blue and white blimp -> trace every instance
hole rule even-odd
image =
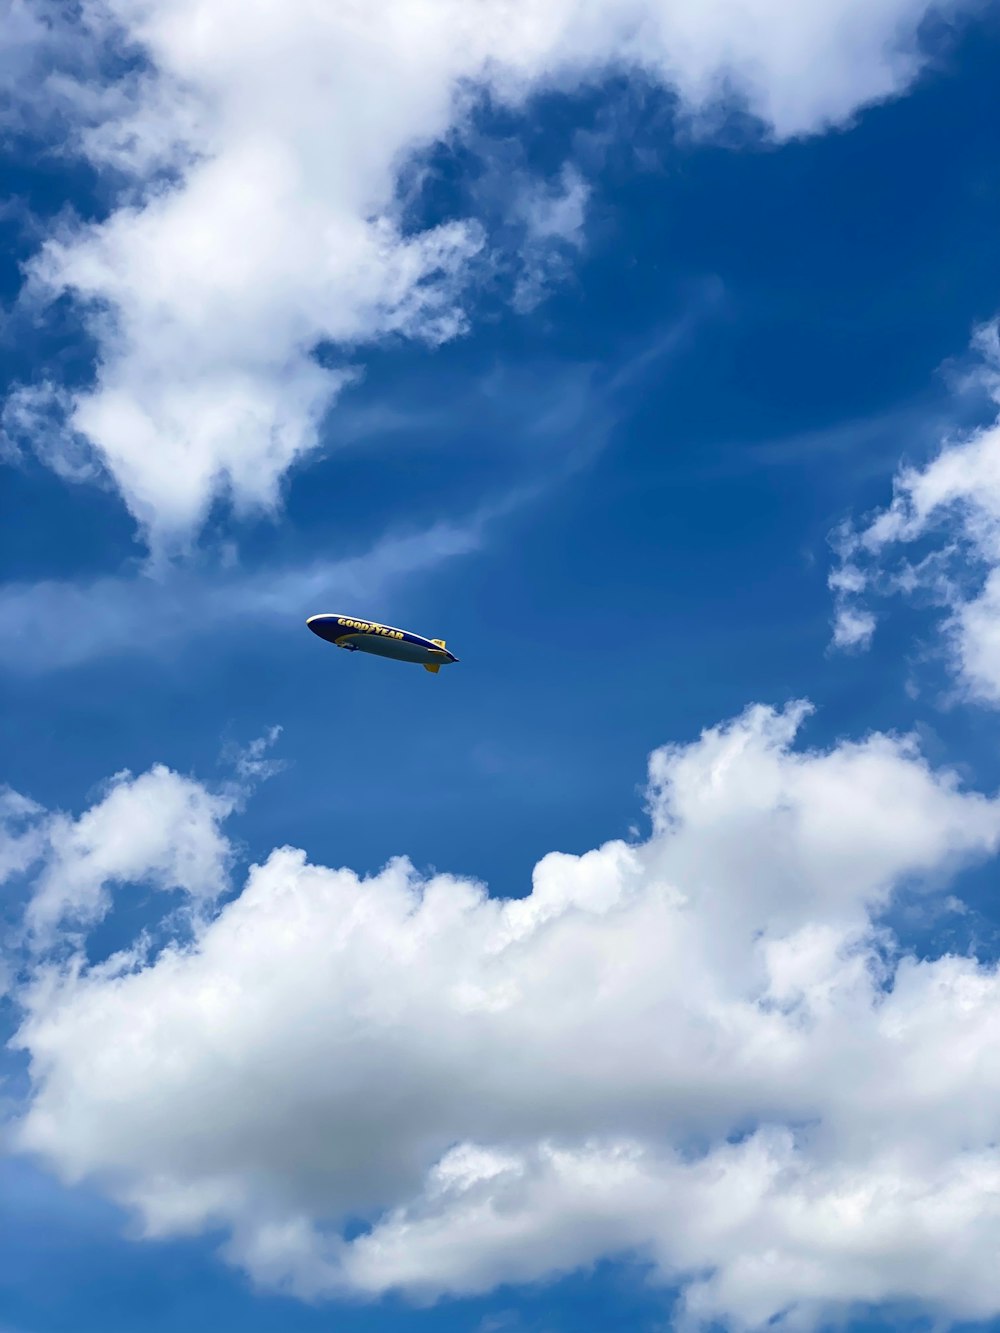
[[[348,651],[360,651],[397,660],[423,665],[426,671],[437,673],[442,665],[459,661],[447,648],[444,640],[426,638],[411,632],[370,620],[331,613],[312,615],[306,622],[308,628],[322,639]]]

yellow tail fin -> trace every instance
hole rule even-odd
[[[429,672],[434,673],[438,673],[440,668],[438,664],[424,664],[424,669]]]
[[[446,647],[446,641],[442,639],[431,639],[431,642],[437,645],[443,649]]]

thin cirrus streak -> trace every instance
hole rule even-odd
[[[154,561],[138,573],[101,576],[90,581],[49,579],[0,585],[0,666],[13,671],[42,672],[70,667],[108,654],[143,653],[190,640],[217,626],[238,620],[259,626],[278,625],[292,615],[315,610],[317,602],[377,596],[411,575],[478,551],[489,532],[509,514],[543,499],[570,473],[589,464],[615,439],[652,375],[663,376],[691,347],[702,328],[724,308],[725,291],[717,280],[698,285],[686,308],[603,366],[579,364],[500,368],[451,399],[450,413],[401,398],[339,408],[344,439],[390,451],[396,438],[417,442],[418,447],[440,448],[442,440],[460,441],[473,423],[487,431],[493,449],[505,453],[515,474],[508,489],[486,499],[473,513],[404,535],[389,535],[359,555],[284,568],[242,569],[189,561]]]
[[[361,599],[380,594],[410,574],[476,550],[480,540],[480,523],[472,522],[467,526],[441,524],[413,535],[385,539],[363,555],[276,570],[244,571],[172,569],[163,577],[113,575],[88,582],[52,581],[0,586],[0,665],[10,671],[38,673],[67,668],[104,656],[159,651],[239,621],[259,628],[283,624],[296,615],[305,616],[319,601]]]

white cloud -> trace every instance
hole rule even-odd
[[[318,343],[335,343],[347,358],[366,342],[396,333],[438,342],[465,328],[464,283],[486,240],[476,219],[456,219],[424,232],[405,233],[398,223],[395,194],[400,171],[412,154],[464,124],[477,85],[514,105],[543,87],[572,88],[620,67],[635,68],[677,90],[687,111],[705,122],[736,93],[781,138],[846,122],[860,106],[903,91],[922,64],[917,32],[931,7],[928,0],[830,0],[792,7],[782,0],[625,0],[558,0],[554,3],[382,0],[379,4],[248,6],[232,0],[84,0],[77,25],[58,46],[75,67],[33,82],[32,102],[47,97],[67,126],[70,141],[100,169],[129,181],[120,206],[100,223],[66,227],[48,239],[31,267],[33,294],[44,302],[68,292],[86,314],[99,354],[94,384],[72,393],[62,428],[75,453],[83,440],[112,476],[156,551],[183,546],[220,495],[240,508],[275,505],[288,467],[315,447],[319,422],[350,370],[323,368],[311,354]],[[124,44],[148,58],[109,85],[94,78],[101,55]],[[571,189],[557,210],[556,233],[563,235],[583,197]],[[94,52],[85,79],[75,70],[84,49]],[[946,15],[970,7],[961,0],[933,6]],[[16,44],[33,13],[21,2]]]
[[[308,1297],[405,1291],[415,1296],[486,1290],[501,1282],[536,1279],[630,1250],[651,1258],[663,1280],[682,1282],[687,1317],[756,1328],[785,1311],[789,1326],[804,1326],[855,1301],[917,1300],[950,1316],[999,1313],[996,1106],[1000,1090],[1000,974],[974,957],[901,957],[879,915],[900,890],[936,892],[960,864],[997,852],[1000,801],[963,790],[954,774],[930,768],[913,741],[879,735],[816,752],[792,748],[807,709],[798,704],[781,713],[758,707],[689,745],[660,749],[650,760],[651,837],[641,844],[608,843],[581,857],[551,853],[537,865],[527,898],[492,900],[480,885],[442,875],[423,882],[404,860],[369,878],[309,863],[303,851],[279,847],[186,943],[98,968],[47,965],[19,996],[25,1016],[17,1041],[31,1056],[32,1095],[15,1138],[70,1180],[91,1179],[139,1213],[150,1237],[228,1229],[227,1256],[259,1280]],[[360,1214],[372,1229],[348,1242],[339,1227]]]
[[[842,605],[838,609],[835,617],[833,643],[835,647],[844,649],[867,648],[872,640],[876,627],[876,618],[871,612],[848,605]]]
[[[232,848],[218,826],[237,807],[238,791],[212,794],[200,784],[159,764],[137,777],[125,771],[113,777],[103,798],[77,819],[60,814],[40,817],[33,830],[32,859],[42,861],[26,914],[26,927],[38,946],[50,945],[60,924],[92,924],[108,913],[112,886],[142,882],[162,890],[180,890],[199,903],[210,901],[225,889]],[[18,869],[28,868],[23,857]]]
[[[270,751],[280,737],[282,728],[274,725],[262,736],[242,747],[232,747],[230,753],[237,776],[245,782],[266,780],[282,771],[284,767],[283,761],[267,757]]]
[[[527,181],[512,207],[513,216],[524,226],[526,235],[521,251],[522,269],[517,278],[513,298],[515,308],[523,312],[530,310],[542,300],[550,283],[562,274],[568,262],[566,254],[582,248],[589,188],[576,170],[566,165],[556,182]]]
[[[209,794],[201,785],[158,764],[137,778],[126,772],[115,776],[105,797],[76,821],[57,816],[46,830],[50,851],[27,914],[28,927],[44,939],[61,921],[92,922],[105,914],[110,904],[110,885],[142,881],[164,890],[182,890],[197,900],[210,900],[225,889],[230,847],[217,825],[233,810],[233,798]]]
[[[918,596],[943,611],[941,627],[952,668],[965,695],[981,703],[1000,707],[1000,420],[962,436],[945,440],[934,457],[922,466],[902,466],[895,479],[892,503],[869,518],[857,531],[848,525],[836,538],[841,562],[828,579],[835,598],[834,643],[841,647],[868,646],[876,627],[875,616],[867,603],[886,595]],[[995,322],[978,330],[972,342],[980,360],[970,379],[1000,404],[1000,330]],[[907,557],[911,547],[919,553],[914,561]]]
[[[123,770],[109,781],[99,800],[77,818],[47,810],[10,788],[0,789],[0,884],[34,871],[24,924],[33,951],[44,951],[59,942],[59,932],[95,925],[110,911],[114,888],[141,883],[163,891],[181,892],[201,912],[228,887],[233,850],[220,825],[242,804],[254,786],[276,774],[283,765],[267,756],[282,730],[274,727],[245,746],[230,746],[225,757],[235,776],[215,791],[158,763],[138,776]]]
[[[532,181],[516,204],[516,212],[524,221],[531,236],[542,239],[555,238],[572,245],[579,245],[586,214],[586,206],[589,190],[577,171],[567,165],[556,183]]]
[[[964,685],[972,698],[995,707],[1000,705],[1000,568],[991,570],[978,594],[970,600],[959,603],[947,624],[947,628]]]

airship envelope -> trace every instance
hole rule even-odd
[[[445,640],[431,639],[375,621],[330,613],[309,616],[306,623],[310,630],[324,640],[349,651],[360,651],[397,660],[424,665],[425,670],[437,674],[441,665],[459,661],[446,647]]]

